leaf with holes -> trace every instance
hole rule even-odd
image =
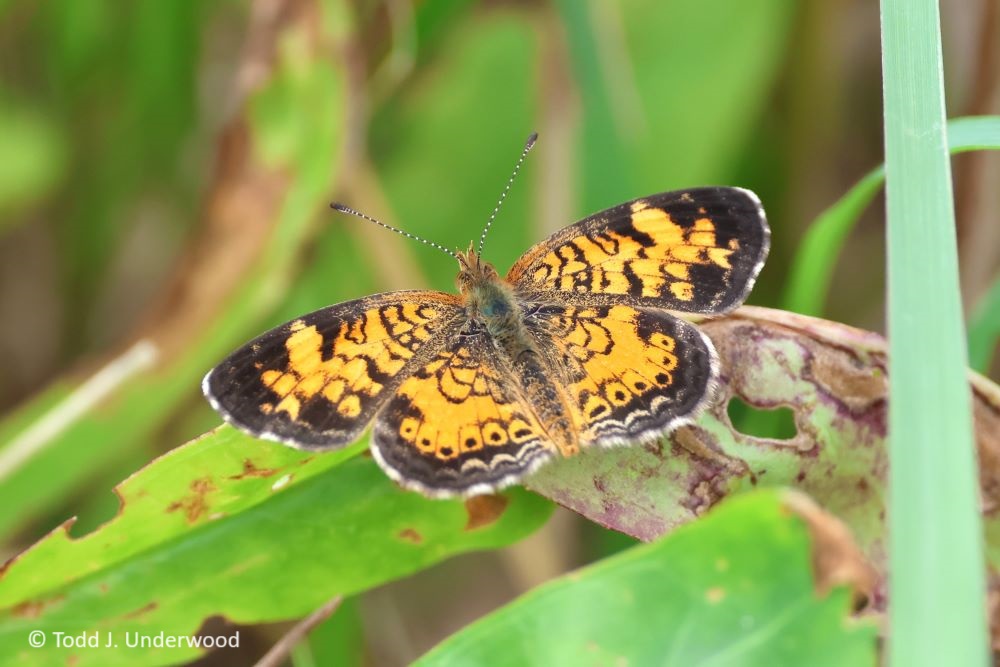
[[[209,616],[222,615],[236,623],[266,622],[302,616],[337,594],[352,594],[430,566],[458,552],[504,546],[532,532],[548,518],[550,503],[520,489],[467,501],[435,501],[398,489],[368,457],[357,456],[366,443],[321,456],[253,439],[225,426],[154,461],[116,488],[122,505],[118,516],[81,539],[68,536],[69,521],[0,569],[0,655],[28,664],[123,665],[162,665],[193,659],[199,652],[191,648],[59,648],[49,641],[44,649],[32,649],[26,640],[30,631],[102,634],[124,640],[125,632],[191,636]]]
[[[683,428],[662,443],[586,453],[572,459],[560,460],[533,475],[527,486],[607,527],[649,541],[701,515],[724,496],[756,486],[792,486],[801,489],[850,526],[861,547],[882,576],[885,571],[885,531],[887,388],[885,342],[881,336],[832,322],[761,308],[746,307],[729,316],[700,324],[718,348],[723,368],[717,402],[694,425]],[[1000,389],[979,376],[972,377],[988,531],[1000,535],[996,511],[1000,494]],[[760,412],[791,408],[797,433],[786,439],[753,437],[734,428],[727,405],[734,397]],[[1000,572],[1000,540],[992,540],[989,557],[992,570]],[[873,596],[877,609],[884,604],[884,575]]]

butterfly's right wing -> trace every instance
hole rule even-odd
[[[525,252],[506,276],[522,293],[533,294],[545,302],[588,306],[626,304],[637,307],[660,308],[689,313],[722,314],[740,305],[749,293],[767,257],[770,233],[760,202],[751,191],[729,187],[707,187],[659,194],[631,201],[593,215],[559,231]]]
[[[402,291],[377,295],[324,308],[273,329],[235,351],[204,377],[203,392],[211,404],[227,422],[256,437],[275,440],[300,448],[323,449],[342,446],[357,439],[398,386],[458,329],[465,316],[459,297],[438,292]]]
[[[613,445],[654,439],[694,420],[712,400],[719,372],[717,356],[709,338],[695,326],[660,309],[634,308],[626,305],[583,307],[550,304],[536,309],[526,319],[527,328],[534,337],[542,357],[549,360],[555,374],[566,388],[581,444]]]

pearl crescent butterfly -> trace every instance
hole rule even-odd
[[[518,481],[555,456],[572,456],[583,448],[651,441],[695,419],[712,399],[720,367],[712,343],[696,326],[668,312],[721,315],[743,303],[764,263],[769,247],[769,230],[759,199],[746,189],[709,187],[659,194],[630,201],[577,222],[529,249],[503,277],[473,249],[452,254],[459,261],[458,295],[431,291],[397,291],[330,306],[272,329],[235,351],[204,377],[203,390],[211,405],[230,423],[249,434],[307,450],[330,450],[355,442],[372,423],[371,451],[380,466],[400,485],[436,497],[489,493]]]

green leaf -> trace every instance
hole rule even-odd
[[[862,213],[881,189],[885,176],[883,168],[879,167],[870,172],[842,197],[817,217],[810,227],[794,257],[783,302],[785,309],[804,314],[821,315],[835,266],[847,237],[857,223]],[[954,154],[983,149],[1000,150],[1000,116],[958,118],[948,122],[948,149]]]
[[[987,372],[1000,340],[1000,276],[998,276],[987,293],[982,299],[976,308],[969,322],[968,340],[969,348],[970,366],[983,374]]]
[[[459,552],[504,546],[530,533],[547,519],[551,505],[520,488],[480,505],[429,500],[395,487],[368,457],[354,457],[365,444],[320,456],[253,439],[225,426],[158,459],[117,488],[123,506],[119,515],[93,533],[79,539],[70,538],[64,525],[6,566],[0,583],[0,653],[34,665],[65,660],[74,651],[59,648],[31,649],[26,642],[27,632],[109,632],[120,640],[121,648],[77,650],[78,665],[161,665],[191,659],[199,653],[192,649],[125,649],[124,633],[191,635],[208,616],[221,615],[239,624],[272,621],[305,615],[336,594],[350,595],[424,568]]]
[[[31,204],[43,197],[56,185],[64,173],[66,165],[66,150],[65,141],[52,119],[43,113],[11,104],[0,90],[0,153],[6,157],[0,163],[0,231],[23,219],[13,214],[17,209]]]
[[[888,664],[895,666],[916,667],[947,664],[990,665],[982,520],[962,308],[946,122],[939,6],[937,0],[881,0],[886,196],[887,298],[890,371],[889,438],[889,528],[890,588]]]
[[[740,667],[783,665],[873,665],[875,661],[875,625],[849,620],[849,591],[840,588],[825,596],[817,595],[810,566],[812,544],[806,524],[782,507],[779,492],[762,492],[731,499],[703,519],[653,544],[639,546],[587,568],[544,585],[450,637],[416,663],[420,667],[528,665],[638,665]]]
[[[318,211],[327,211],[329,185],[339,177],[338,154],[345,138],[345,74],[324,49],[310,48],[315,35],[298,23],[283,32],[273,68],[248,99],[245,115],[235,119],[229,131],[227,155],[246,175],[221,174],[206,225],[214,227],[219,241],[207,243],[201,266],[188,266],[186,289],[171,291],[171,310],[149,332],[151,344],[160,356],[154,373],[147,363],[112,387],[84,412],[68,416],[67,406],[94,403],[88,382],[63,378],[0,425],[0,506],[19,507],[17,512],[0,512],[0,535],[6,534],[57,505],[133,443],[150,437],[195,390],[202,375],[234,346],[248,338],[254,326],[282,299],[284,284],[299,265],[299,251],[309,238],[310,224]],[[217,245],[240,246],[229,241],[237,236],[243,244],[255,235],[261,247],[251,260],[219,251]],[[31,457],[4,455],[33,449]],[[290,118],[286,112],[294,107],[300,114]],[[247,226],[248,232],[232,228],[235,223]],[[206,296],[220,289],[228,293]],[[243,269],[243,276],[229,273]]]
[[[528,136],[534,128],[535,86],[532,73],[539,53],[538,34],[521,13],[498,12],[488,20],[469,20],[461,30],[445,32],[443,41],[435,46],[437,54],[421,72],[420,85],[408,85],[374,115],[371,128],[372,157],[382,188],[403,229],[450,247],[464,247],[481,232]],[[532,155],[504,203],[484,249],[488,258],[499,266],[508,266],[532,241],[528,231],[537,160]],[[452,287],[458,264],[425,246],[413,244],[413,251],[433,285],[447,289]],[[448,196],[427,196],[444,190]]]
[[[328,665],[339,667],[361,667],[365,666],[365,639],[358,597],[351,597],[343,601],[332,616],[324,621],[310,632],[306,640],[299,644],[293,654],[293,667],[321,667]]]
[[[731,178],[733,164],[757,126],[759,115],[770,97],[780,67],[785,38],[796,12],[794,4],[778,0],[751,3],[632,0],[621,3],[562,0],[556,3],[566,33],[575,83],[580,90],[582,119],[579,131],[579,156],[574,162],[580,174],[580,213],[589,213],[638,196],[699,184],[723,183]]]

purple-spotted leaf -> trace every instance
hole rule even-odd
[[[887,392],[885,341],[881,336],[836,323],[769,309],[746,307],[729,316],[700,324],[713,340],[721,357],[722,371],[717,403],[695,423],[660,443],[589,452],[575,458],[558,461],[535,474],[527,486],[605,526],[648,541],[696,518],[726,495],[756,486],[792,486],[804,491],[849,525],[860,546],[880,574],[885,575],[885,531]],[[972,377],[984,493],[987,531],[1000,532],[995,513],[1000,486],[1000,389],[977,375]],[[735,397],[756,410],[792,409],[796,433],[787,439],[767,439],[741,433],[732,424],[727,405]],[[988,556],[993,569],[1000,568],[1000,540],[994,540]],[[881,576],[873,598],[876,609],[884,605],[885,577]]]

